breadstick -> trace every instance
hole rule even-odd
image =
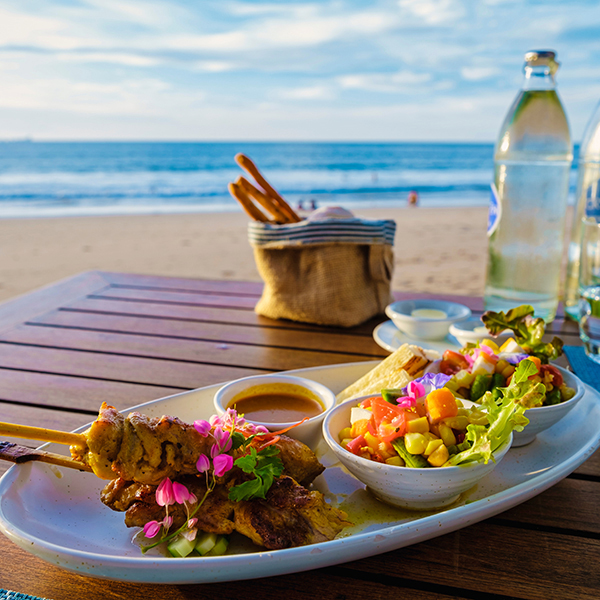
[[[82,471],[92,472],[92,468],[86,464],[63,455],[53,453],[36,449],[36,450],[4,441],[0,443],[0,459],[6,460],[18,464],[33,461],[38,461],[75,469]]]
[[[229,183],[228,186],[229,191],[234,198],[238,201],[244,210],[253,220],[261,222],[268,222],[269,220],[247,195],[238,183]]]
[[[236,184],[240,185],[245,193],[256,200],[261,206],[273,216],[276,222],[281,223],[288,223],[290,222],[287,216],[279,208],[275,200],[269,197],[259,190],[243,177],[239,177],[236,182]]]
[[[287,217],[287,221],[292,223],[301,221],[301,219],[289,205],[267,181],[262,175],[251,159],[243,154],[237,154],[235,157],[236,162],[254,178],[259,185],[263,188],[267,195],[275,200],[279,208]]]

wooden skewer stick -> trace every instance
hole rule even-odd
[[[237,154],[235,157],[236,162],[254,178],[259,185],[263,188],[267,195],[274,199],[280,209],[287,217],[287,221],[292,223],[301,221],[301,219],[289,205],[269,183],[262,175],[252,160],[243,154]]]
[[[238,183],[229,183],[228,188],[230,193],[240,204],[244,210],[253,220],[261,222],[268,222],[269,220],[267,216],[257,207],[253,201],[244,191]]]
[[[0,443],[0,459],[6,460],[18,464],[33,461],[45,462],[59,466],[75,469],[82,471],[93,472],[91,467],[84,463],[65,456],[41,450],[36,450],[5,441]]]
[[[265,210],[269,212],[277,223],[288,223],[290,222],[288,218],[280,209],[274,200],[266,195],[261,191],[259,190],[243,177],[239,177],[236,182],[243,190],[246,194],[252,198]]]
[[[86,445],[86,435],[49,429],[2,422],[0,422],[0,435],[50,442],[68,445]]]

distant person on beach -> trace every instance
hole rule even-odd
[[[304,201],[300,200],[297,205],[297,209],[301,211],[305,209],[304,208],[303,202]]]
[[[418,202],[418,193],[414,190],[413,190],[409,192],[407,200],[410,207],[411,206],[417,206]]]
[[[318,206],[316,201],[314,199],[312,200],[311,201],[310,206],[311,210],[316,210]]]

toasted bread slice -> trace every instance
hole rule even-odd
[[[440,356],[435,351],[425,350],[415,345],[404,344],[385,359],[377,366],[337,395],[338,402],[371,394],[379,394],[383,388],[403,388],[416,377],[421,375],[423,371],[431,362]]]

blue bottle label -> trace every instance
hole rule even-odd
[[[488,218],[487,234],[489,238],[496,230],[498,228],[502,212],[500,198],[496,187],[493,182],[491,185],[491,190],[489,207]]]
[[[597,181],[592,185],[589,186],[586,191],[585,217],[600,218],[600,182]]]

